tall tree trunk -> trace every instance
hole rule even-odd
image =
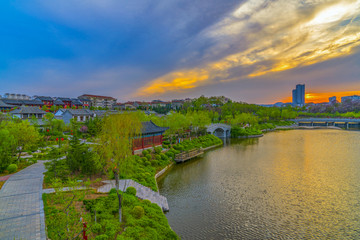
[[[122,205],[121,202],[122,204],[122,197],[119,191],[120,191],[119,188],[119,175],[117,171],[114,171],[115,181],[116,188],[116,192],[118,197],[119,205],[119,212],[118,210],[119,216],[119,222],[123,221],[122,220],[122,213],[121,209]]]
[[[22,152],[21,148],[18,153],[18,156],[17,161],[19,165],[19,163],[20,157]]]

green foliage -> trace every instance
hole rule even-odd
[[[65,183],[58,179],[55,179],[52,184],[55,190],[55,193],[49,194],[43,194],[43,198],[45,215],[45,219],[47,228],[47,232],[49,239],[57,240],[58,239],[73,239],[78,233],[82,231],[83,226],[81,221],[79,221],[81,216],[84,222],[91,222],[91,217],[90,213],[86,212],[78,212],[75,206],[77,202],[82,201],[87,194],[89,194],[89,190],[82,190],[80,191],[76,189],[80,186],[78,182],[74,181],[69,181]],[[65,186],[69,187],[69,191],[63,191]],[[89,186],[89,182],[85,182],[85,186]]]
[[[130,195],[136,196],[136,189],[133,187],[129,187],[126,189],[126,193]]]
[[[83,201],[86,209],[90,212],[92,220],[94,221],[96,213],[97,219],[96,230],[91,232],[98,234],[95,238],[106,235],[110,239],[114,239],[114,237],[117,233],[117,239],[123,239],[132,240],[136,239],[141,240],[145,239],[152,240],[156,239],[163,240],[176,240],[180,238],[172,231],[165,216],[159,206],[147,200],[140,200],[131,194],[125,193],[123,195],[123,205],[122,210],[123,223],[120,225],[117,220],[118,218],[118,200],[116,195],[109,194],[107,197],[101,197],[96,199],[86,200]],[[118,234],[123,228],[125,230],[120,234]]]
[[[153,159],[152,158],[152,157],[149,153],[144,156],[149,160]]]
[[[132,210],[132,214],[135,218],[139,219],[143,217],[145,213],[144,208],[140,206],[134,206],[134,208]]]
[[[13,156],[15,152],[15,139],[13,135],[6,129],[0,129],[0,173],[6,169],[8,165],[10,165],[13,161]]]
[[[162,151],[162,147],[160,146],[158,146],[154,148],[154,152],[157,154],[160,154]]]
[[[100,163],[98,155],[94,152],[90,151],[89,147],[83,143],[81,145],[79,140],[76,133],[71,140],[69,150],[66,158],[66,162],[68,166],[68,167],[72,172],[76,172],[78,171],[82,173],[87,175],[91,175],[101,170],[101,163]]]
[[[7,170],[9,173],[13,173],[17,171],[17,167],[18,168],[16,164],[10,164],[7,168]]]
[[[247,136],[254,135],[261,135],[262,133],[262,131],[258,128],[257,127],[243,128],[236,126],[231,128],[231,137]]]
[[[181,151],[185,151],[187,152],[195,149],[206,148],[214,145],[218,145],[222,144],[222,140],[217,137],[209,134],[210,135],[201,136],[197,138],[191,139],[193,140],[186,140],[174,146],[177,150],[178,151],[171,150],[166,153],[169,157],[173,157],[174,155],[179,153]]]

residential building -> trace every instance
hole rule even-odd
[[[329,98],[329,102],[330,104],[334,104],[337,103],[337,98],[338,97],[334,96]]]
[[[38,107],[32,107],[34,106],[29,107],[23,106],[11,111],[10,110],[10,115],[14,117],[16,117],[20,119],[30,119],[34,116],[38,119],[42,119],[46,113],[46,112],[42,110]]]
[[[341,97],[341,102],[349,101],[351,102],[360,101],[360,96],[356,95],[351,95],[353,96],[347,96]]]
[[[184,104],[184,100],[172,100],[171,104],[171,108],[174,109],[178,109],[182,108],[183,104]]]
[[[63,103],[63,107],[66,108],[71,108],[72,106],[72,99],[63,97],[59,97],[55,100],[59,100]]]
[[[160,127],[155,124],[151,121],[147,121],[149,122],[142,122],[141,136],[140,136],[135,139],[134,138],[133,146],[133,150],[145,149],[146,148],[162,145],[163,141],[163,133],[168,129],[170,128],[166,127]]]
[[[112,97],[106,96],[92,95],[88,94],[84,94],[78,97],[82,102],[84,98],[85,99],[92,101],[90,103],[90,107],[98,107],[107,108],[111,109],[116,103],[116,99]]]
[[[292,91],[292,102],[294,106],[304,106],[305,104],[305,84],[297,84],[295,89],[293,90]]]
[[[42,102],[43,104],[44,105],[48,107],[49,108],[53,106],[54,104],[54,99],[48,96],[34,96],[34,100],[38,100]]]
[[[83,103],[78,99],[76,98],[72,98],[71,101],[71,107],[75,107],[76,109],[81,108],[83,107]]]
[[[2,101],[7,104],[17,106],[31,106],[42,107],[44,105],[42,101],[38,99],[30,100],[23,100],[15,99],[3,98]]]
[[[15,105],[11,105],[7,104],[0,99],[0,112],[5,112],[10,110],[15,107],[13,106]]]
[[[31,99],[30,96],[23,94],[7,93],[5,93],[4,98],[7,99],[22,100],[29,100]]]

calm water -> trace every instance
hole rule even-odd
[[[170,209],[167,217],[172,228],[184,239],[349,239],[360,239],[360,131],[320,130],[293,130],[269,133],[260,139],[234,140],[225,147],[215,149],[206,153],[203,158],[176,166],[164,177],[159,182],[160,192],[168,198]]]

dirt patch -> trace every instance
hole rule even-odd
[[[5,181],[1,181],[0,184],[0,190],[5,183]]]

